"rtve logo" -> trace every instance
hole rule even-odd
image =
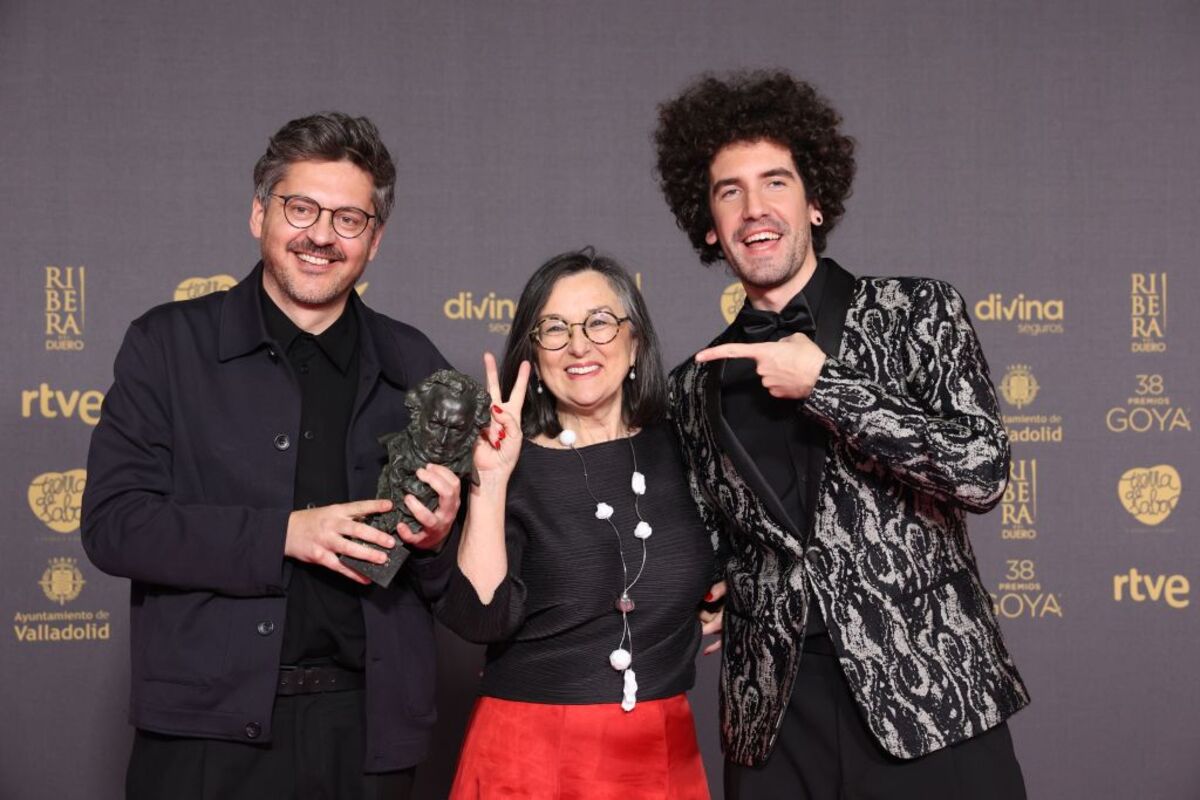
[[[1170,575],[1151,575],[1140,571],[1132,567],[1127,574],[1115,575],[1113,579],[1113,601],[1124,602],[1126,595],[1130,601],[1137,603],[1151,602],[1155,603],[1164,602],[1171,608],[1182,609],[1190,605],[1190,584],[1187,577],[1178,574]]]
[[[44,381],[37,389],[21,390],[21,417],[28,419],[36,414],[48,419],[77,417],[89,426],[95,426],[99,420],[104,394],[97,390],[74,390],[66,391],[53,389]]]

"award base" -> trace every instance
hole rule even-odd
[[[339,555],[339,560],[345,565],[369,578],[375,583],[383,587],[388,587],[403,564],[409,556],[409,552],[405,546],[398,542],[396,546],[389,550],[361,540],[353,539],[357,542],[371,548],[385,552],[388,556],[388,560],[382,564],[364,561],[344,555]]]

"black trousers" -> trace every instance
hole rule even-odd
[[[137,730],[126,778],[126,797],[130,800],[405,800],[409,799],[416,768],[384,774],[363,773],[365,745],[364,691],[343,691],[276,698],[273,714],[273,742],[263,745],[217,740],[167,736]]]
[[[775,750],[765,765],[756,769],[726,762],[724,778],[725,800],[990,800],[1024,800],[1027,794],[1006,723],[971,739],[912,760],[897,759],[882,749],[867,727],[845,681],[835,655],[805,650]]]

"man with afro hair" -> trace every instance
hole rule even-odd
[[[782,71],[702,78],[661,107],[655,139],[660,183],[670,208],[705,264],[723,260],[744,287],[747,300],[732,325],[671,375],[672,410],[695,500],[713,536],[724,581],[713,588],[722,610],[704,613],[705,631],[723,633],[720,696],[726,798],[774,798],[1024,798],[1025,789],[1005,720],[1030,700],[1003,640],[968,539],[965,514],[988,511],[1003,497],[1011,455],[988,369],[961,296],[945,282],[922,278],[855,278],[822,253],[845,208],[855,171],[854,141],[839,131],[841,117],[811,86]]]

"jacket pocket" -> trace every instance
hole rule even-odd
[[[947,627],[953,630],[961,630],[964,623],[972,626],[988,613],[989,600],[978,584],[971,570],[965,568],[954,572],[918,591],[905,596],[897,603],[905,617],[923,627],[932,626]]]
[[[192,592],[173,592],[169,590],[146,595],[140,610],[139,626],[141,673],[144,679],[187,685],[210,686],[222,677],[221,671],[226,661],[232,629],[232,610],[229,600],[211,594]]]

